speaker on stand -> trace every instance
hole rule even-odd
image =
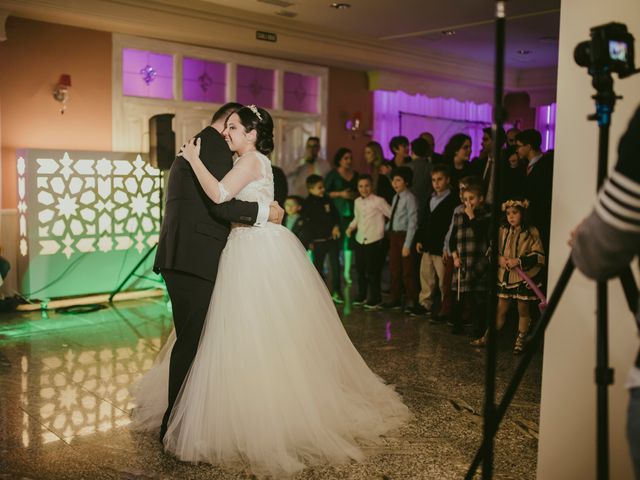
[[[175,134],[172,128],[172,120],[175,114],[158,114],[149,118],[149,161],[150,165],[159,170],[159,182],[160,188],[159,197],[159,224],[162,225],[163,213],[164,192],[163,185],[163,171],[170,169],[176,155],[175,148]],[[110,295],[109,300],[111,304],[116,294],[120,292],[125,285],[138,269],[147,259],[157,246],[156,242]]]

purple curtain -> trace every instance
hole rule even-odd
[[[432,98],[422,95],[409,95],[403,92],[378,91],[374,91],[374,139],[381,144],[387,156],[391,155],[389,148],[389,142],[392,137],[398,135],[404,135],[411,141],[425,131],[430,131],[434,135],[436,151],[441,153],[449,139],[454,133],[464,133],[470,136],[472,140],[472,157],[477,156],[481,148],[482,128],[490,125],[492,120],[492,106],[488,104],[478,104],[468,101],[462,102],[454,99]],[[505,125],[506,130],[510,125]]]

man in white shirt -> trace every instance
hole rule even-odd
[[[306,184],[306,180],[311,174],[319,175],[324,178],[331,169],[331,167],[327,160],[319,156],[320,148],[320,142],[318,137],[309,137],[306,144],[304,157],[299,161],[295,169],[287,175],[290,195],[306,196],[307,192]]]

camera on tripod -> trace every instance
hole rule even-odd
[[[634,36],[628,32],[626,25],[613,22],[591,28],[591,40],[579,43],[574,50],[574,59],[578,65],[588,68],[591,75],[595,73],[617,73],[620,78],[625,78],[637,72],[634,62]]]

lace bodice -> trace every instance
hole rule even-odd
[[[260,166],[261,170],[256,180],[252,181],[242,188],[235,196],[236,199],[252,202],[257,202],[263,204],[268,204],[272,202],[274,198],[274,190],[273,175],[270,161],[264,154],[257,152],[250,152],[251,155],[256,155],[260,161]],[[234,160],[234,165],[243,158],[241,156]]]

